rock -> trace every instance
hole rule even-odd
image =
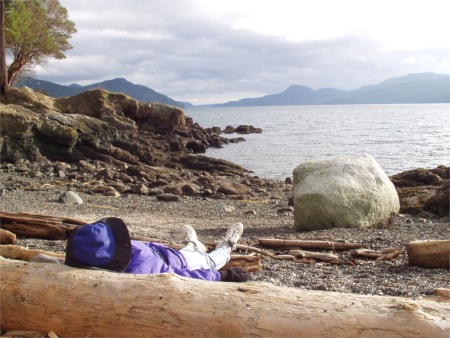
[[[80,160],[78,163],[78,167],[80,171],[81,172],[94,173],[96,170],[96,166],[84,160]]]
[[[135,194],[143,195],[147,195],[149,192],[149,190],[147,186],[143,184],[136,184],[131,187],[131,192]]]
[[[398,196],[394,186],[377,162],[369,155],[362,156],[350,156],[315,162],[309,162],[299,165],[294,171],[293,197],[294,201],[294,225],[296,230],[315,230],[339,227],[359,228],[380,227],[389,224],[392,216],[398,213],[400,208]]]
[[[449,179],[450,167],[440,166],[434,169],[425,169],[421,168],[407,171],[391,176],[390,178],[396,187],[400,200],[400,212],[414,215],[418,215],[426,212],[431,213],[440,217],[444,217],[449,215],[450,195],[449,189],[450,181]]]
[[[221,185],[217,191],[218,193],[222,193],[226,195],[247,195],[251,193],[251,188],[243,184],[242,184],[235,182],[226,182],[222,185]]]
[[[226,126],[226,127],[223,131],[223,133],[227,134],[231,134],[236,132],[236,128],[232,126],[228,125],[230,126]]]
[[[418,169],[410,170],[390,177],[391,180],[397,188],[410,187],[422,186],[427,185],[433,185],[440,182],[442,179],[439,175],[427,169],[420,168]]]
[[[186,183],[181,186],[181,189],[184,195],[189,196],[196,196],[200,194],[199,188],[195,185],[192,183]]]
[[[254,126],[248,125],[241,125],[236,128],[235,132],[239,134],[245,134],[258,133],[262,133],[262,129],[260,128],[255,128]]]
[[[203,153],[212,145],[219,147],[229,140],[218,136],[219,129],[210,130],[204,129],[186,117],[181,109],[156,103],[139,102],[121,93],[113,93],[98,89],[90,90],[71,97],[52,98],[28,89],[11,87],[5,103],[0,103],[0,118],[2,125],[0,132],[0,157],[3,162],[17,163],[18,160],[25,159],[35,162],[47,158],[53,161],[64,161],[70,163],[75,163],[87,173],[92,173],[98,170],[89,164],[94,161],[112,164],[111,170],[147,166],[146,170],[141,170],[140,177],[149,182],[166,175],[156,168],[193,169],[202,169],[231,175],[244,173],[245,169],[230,162],[211,159],[205,156],[200,158],[188,157],[192,153]],[[126,174],[132,176],[138,175],[127,170]]]
[[[174,130],[179,127],[186,124],[185,116],[182,110],[176,107],[167,106],[162,104],[156,103],[140,104],[136,117],[138,120],[143,120],[146,123],[150,125],[169,130]],[[138,123],[142,123],[141,121]]]
[[[225,205],[221,205],[221,209],[224,213],[225,212],[229,213],[234,211],[237,209],[233,206]]]
[[[150,188],[148,191],[148,195],[153,196],[162,194],[165,192],[162,189],[158,188]]]
[[[277,209],[278,214],[279,213],[292,212],[295,210],[290,206],[286,206],[288,207],[282,207]]]
[[[212,158],[201,155],[184,155],[179,157],[178,157],[177,161],[187,167],[191,169],[208,171],[209,172],[213,172],[215,171],[220,172],[226,175],[241,175],[247,171],[243,167],[228,161],[219,159]]]
[[[186,148],[191,151],[195,154],[200,153],[205,153],[206,151],[206,146],[202,143],[198,141],[190,141],[186,143]]]
[[[164,193],[180,196],[183,195],[183,191],[182,190],[179,186],[175,185],[168,185],[163,188]]]
[[[81,197],[74,191],[69,190],[60,195],[59,199],[57,200],[61,203],[68,204],[76,204],[80,205],[83,204],[83,201]]]
[[[110,186],[96,185],[98,186],[94,186],[91,190],[92,192],[102,194],[106,196],[115,197],[120,197],[120,194],[114,187]]]
[[[157,200],[162,201],[172,202],[176,202],[180,200],[180,197],[176,195],[169,193],[165,193],[157,195]]]

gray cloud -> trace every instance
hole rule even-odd
[[[249,31],[232,29],[226,21],[216,16],[209,16],[196,6],[195,1],[149,1],[139,0],[127,2],[96,0],[95,2],[84,0],[75,1],[61,0],[62,5],[68,9],[71,19],[76,23],[78,31],[70,41],[74,48],[67,52],[67,60],[53,61],[36,71],[36,77],[65,84],[73,83],[88,84],[117,77],[123,77],[134,83],[145,85],[178,100],[191,101],[196,99],[220,102],[282,91],[292,84],[301,84],[317,89],[327,87],[343,89],[353,89],[363,85],[377,83],[391,77],[421,71],[449,72],[448,56],[450,48],[412,51],[384,51],[382,44],[366,34],[361,33],[320,41],[294,42],[280,37],[264,35]]]

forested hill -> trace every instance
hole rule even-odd
[[[157,102],[163,104],[180,107],[191,105],[188,103],[176,101],[167,96],[157,92],[152,89],[142,85],[137,85],[130,82],[123,78],[118,78],[97,83],[85,86],[74,84],[66,86],[47,81],[35,79],[30,77],[25,77],[18,80],[15,86],[18,87],[26,86],[39,91],[43,92],[47,95],[55,98],[75,95],[91,89],[101,89],[113,92],[118,92],[123,93],[137,100],[144,102]]]

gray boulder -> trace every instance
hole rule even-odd
[[[294,225],[296,230],[316,230],[337,227],[358,228],[383,227],[390,223],[391,217],[400,211],[399,199],[395,187],[378,163],[369,154],[361,156],[349,156],[314,162],[309,162],[299,165],[293,172],[294,183],[293,188],[294,212]]]

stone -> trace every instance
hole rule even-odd
[[[180,200],[180,197],[176,195],[169,193],[165,193],[157,195],[157,200],[161,201],[172,202],[176,202]]]
[[[164,193],[172,194],[174,195],[181,196],[183,193],[182,189],[179,186],[175,185],[168,185],[163,188]]]
[[[187,183],[183,185],[182,184],[181,189],[184,195],[189,196],[196,196],[200,194],[199,188],[195,185],[191,183]]]
[[[351,156],[339,157],[328,160],[304,163],[295,168],[293,175],[294,226],[296,230],[318,230],[336,227],[351,228],[383,227],[390,223],[392,216],[398,213],[400,208],[399,199],[394,186],[378,163],[369,154],[360,156]]]
[[[440,217],[449,217],[450,195],[449,190],[450,182],[449,177],[450,167],[440,166],[434,169],[425,169],[421,168],[407,171],[389,177],[396,187],[400,200],[400,212],[415,215],[426,213],[430,213]]]
[[[74,191],[69,190],[60,195],[59,199],[57,200],[61,203],[66,204],[76,204],[80,205],[83,204],[83,201],[81,197]]]
[[[146,195],[148,194],[149,190],[147,186],[143,184],[136,184],[131,187],[131,191],[133,194]]]
[[[226,182],[218,188],[218,193],[222,193],[226,195],[247,195],[251,193],[251,188],[243,184],[242,184],[235,182]]]
[[[262,133],[262,129],[261,128],[257,128],[253,126],[249,125],[241,125],[236,128],[235,132],[239,134],[245,134],[258,133]]]

